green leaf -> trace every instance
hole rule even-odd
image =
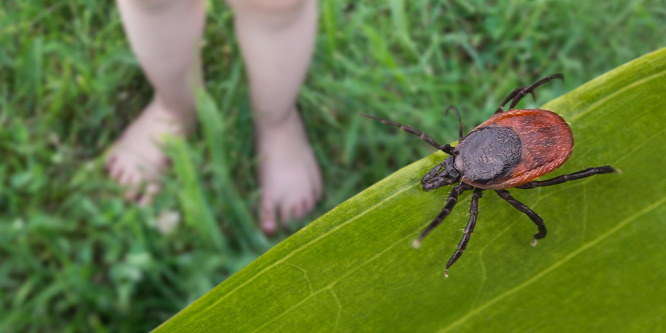
[[[421,176],[444,157],[439,152],[405,167],[321,217],[206,294],[158,328],[156,332],[261,331],[437,331],[444,332],[513,331],[566,332],[577,331],[657,331],[664,328],[666,265],[666,194],[664,125],[666,104],[666,49],[659,50],[622,66],[545,105],[569,120],[577,142],[572,157],[563,167],[545,178],[607,164],[623,170],[621,174],[600,175],[552,187],[529,190],[511,189],[512,194],[542,216],[550,232],[535,248],[529,242],[536,228],[528,218],[488,190],[481,200],[478,224],[465,253],[450,270],[450,278],[444,279],[444,265],[455,249],[468,218],[470,193],[464,194],[451,215],[415,251],[409,243],[442,208],[450,187],[426,193],[418,187]],[[424,144],[414,137],[414,145]]]

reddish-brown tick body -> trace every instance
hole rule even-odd
[[[363,115],[415,135],[424,141],[449,155],[446,159],[431,169],[421,180],[421,186],[424,191],[428,191],[454,184],[445,205],[437,216],[414,241],[413,246],[418,247],[422,239],[441,223],[454,207],[458,198],[464,191],[473,190],[470,207],[470,218],[456,251],[446,264],[445,276],[449,267],[461,256],[467,245],[475,226],[478,213],[478,202],[484,190],[491,189],[511,205],[528,216],[538,228],[538,232],[533,236],[532,245],[536,245],[538,239],[544,238],[548,232],[541,218],[526,205],[513,198],[507,190],[511,188],[527,189],[554,185],[599,174],[616,172],[610,165],[595,167],[541,181],[536,179],[556,169],[566,162],[571,155],[574,143],[571,129],[562,117],[551,111],[542,109],[514,109],[518,102],[528,94],[534,95],[534,90],[541,85],[554,79],[563,79],[563,74],[554,74],[538,81],[527,87],[516,88],[505,98],[493,116],[463,137],[459,111],[451,105],[447,110],[454,110],[458,116],[459,140],[456,146],[439,144],[429,136],[413,128],[389,120],[367,115]],[[502,108],[511,101],[508,112]]]
[[[550,111],[541,109],[516,109],[496,114],[477,127],[464,137],[454,149],[453,154],[457,156],[454,165],[461,175],[461,181],[478,188],[487,189],[506,189],[521,186],[560,167],[571,155],[573,147],[573,133],[562,117]]]

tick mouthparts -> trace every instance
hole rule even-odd
[[[418,238],[413,240],[412,244],[411,244],[414,249],[419,249],[421,245],[421,243],[420,238],[419,240]]]

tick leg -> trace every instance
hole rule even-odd
[[[411,127],[404,125],[388,120],[377,117],[370,115],[364,114],[360,114],[360,116],[375,120],[387,125],[397,127],[405,132],[419,136],[420,139],[428,143],[437,149],[443,151],[448,154],[452,154],[454,148],[448,144],[442,146],[429,136]]]
[[[546,77],[539,80],[534,83],[528,87],[522,88],[518,91],[513,99],[512,103],[510,105],[509,109],[513,109],[520,101],[525,96],[529,93],[534,96],[533,92],[535,89],[543,84],[548,82],[554,79],[559,79],[564,80],[563,74],[558,73]]]
[[[509,203],[514,207],[525,214],[537,225],[538,231],[533,237],[531,242],[532,246],[536,246],[537,240],[545,237],[547,233],[547,230],[542,218],[533,211],[526,205],[520,202],[513,198],[507,190],[496,190],[499,196],[501,197]]]
[[[462,124],[460,115],[458,110],[455,106],[451,105],[446,109],[445,114],[446,115],[448,115],[449,110],[453,110],[455,113],[457,117],[458,123],[458,131],[459,137],[458,141],[462,140],[463,135],[462,134]]]
[[[478,214],[478,200],[481,198],[483,190],[479,188],[475,188],[473,194],[471,202],[470,211],[470,218],[466,227],[464,231],[464,235],[459,243],[455,252],[452,256],[448,261],[446,265],[445,272],[445,277],[448,277],[448,270],[459,258],[463,253],[466,247],[474,229],[476,222]]]
[[[446,163],[446,159],[440,163],[429,171],[421,180],[421,185],[424,191],[428,191],[444,186],[447,181],[446,177],[442,174],[438,174],[443,167]]]
[[[494,114],[500,113],[504,111],[503,107],[510,101],[516,97],[522,90],[528,87],[518,87],[513,90],[507,95],[498,108],[495,112]],[[534,92],[532,91],[533,92],[529,92],[532,96],[536,102],[536,98]],[[522,95],[524,96],[526,93]]]
[[[540,181],[534,181],[530,182],[516,188],[525,189],[532,189],[530,188],[549,186],[564,183],[568,181],[575,180],[592,176],[598,174],[602,174],[616,172],[616,170],[609,165],[589,168],[584,170],[569,174],[559,176],[548,180]]]
[[[445,205],[441,211],[437,216],[415,240],[413,241],[412,246],[416,248],[420,247],[420,244],[423,238],[425,238],[432,230],[438,226],[451,211],[457,202],[458,196],[466,190],[473,188],[467,184],[461,183],[453,187],[446,201]]]
[[[535,100],[534,90],[538,87],[554,79],[559,79],[564,80],[564,75],[557,73],[546,77],[539,80],[527,87],[520,87],[515,89],[505,98],[496,111],[495,114],[503,112],[503,108],[509,101],[513,100],[510,105],[509,109],[513,109],[527,94],[531,94]]]

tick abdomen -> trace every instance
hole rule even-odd
[[[458,154],[456,166],[461,173],[463,181],[473,186],[488,189],[504,189],[516,187],[529,182],[558,168],[570,157],[573,147],[573,135],[570,128],[563,118],[551,111],[539,109],[524,109],[520,110],[510,110],[493,116],[463,138],[457,148]]]

